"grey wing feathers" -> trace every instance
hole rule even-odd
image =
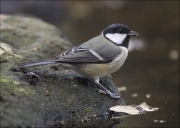
[[[98,58],[97,56],[93,54],[91,50],[83,44],[84,45],[80,45],[73,48],[65,52],[59,56],[55,59],[52,61],[56,62],[60,62],[64,63],[62,62],[69,63],[83,63],[81,62],[85,63],[98,62],[103,62],[103,60]]]

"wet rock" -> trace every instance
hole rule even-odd
[[[102,120],[108,120],[101,117],[106,117],[110,107],[117,105],[125,104],[123,99],[116,100],[97,92],[96,85],[89,80],[80,76],[73,71],[65,70],[56,70],[56,68],[46,66],[32,67],[25,70],[30,74],[24,74],[23,71],[18,71],[18,66],[27,63],[40,60],[44,60],[53,58],[73,46],[62,33],[53,26],[38,19],[27,17],[16,16],[0,15],[1,21],[1,32],[0,55],[1,73],[0,77],[1,89],[0,99],[1,107],[0,105],[1,117],[1,127],[9,127],[7,126],[16,127],[18,126],[23,127],[29,127],[62,126],[66,127],[67,126],[71,127],[75,124],[77,127],[90,126],[102,126]],[[106,87],[115,92],[118,93],[117,88],[109,77],[104,77],[99,81]],[[111,126],[118,121],[104,121],[104,124]]]

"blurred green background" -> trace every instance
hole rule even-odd
[[[139,32],[139,36],[131,38],[129,49],[129,56],[125,63],[116,73],[112,74],[113,80],[121,92],[122,96],[127,104],[139,104],[144,102],[160,109],[156,112],[148,113],[144,115],[132,116],[125,118],[123,123],[119,127],[179,127],[179,1],[84,1],[86,2],[80,1],[1,1],[1,14],[21,15],[33,17],[37,17],[58,27],[71,42],[75,45],[77,45],[86,41],[95,36],[99,35],[102,31],[104,29],[111,24],[116,23],[121,23],[125,24],[135,31]]]

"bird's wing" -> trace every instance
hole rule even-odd
[[[77,46],[65,52],[59,56],[55,59],[52,61],[56,62],[60,62],[75,63],[92,63],[94,62],[99,63],[103,63],[107,61],[105,60],[92,50],[87,47],[83,46],[79,45],[81,46]]]
[[[55,59],[52,61],[56,62],[73,63],[106,63],[112,61],[113,57],[115,57],[121,52],[119,48],[117,49],[119,50],[112,51],[113,50],[111,49],[118,48],[112,44],[112,46],[110,46],[105,44],[103,48],[101,45],[96,45],[99,43],[100,43],[99,37],[95,37],[87,42],[73,48],[65,52],[59,56]],[[112,52],[105,54],[103,54],[107,52],[105,51],[110,51]],[[105,41],[107,40],[104,40],[103,43],[110,43]]]

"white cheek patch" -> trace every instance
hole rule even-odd
[[[127,34],[118,34],[120,33],[110,34],[109,33],[104,36],[113,42],[117,44],[121,44],[124,40],[126,38]]]

